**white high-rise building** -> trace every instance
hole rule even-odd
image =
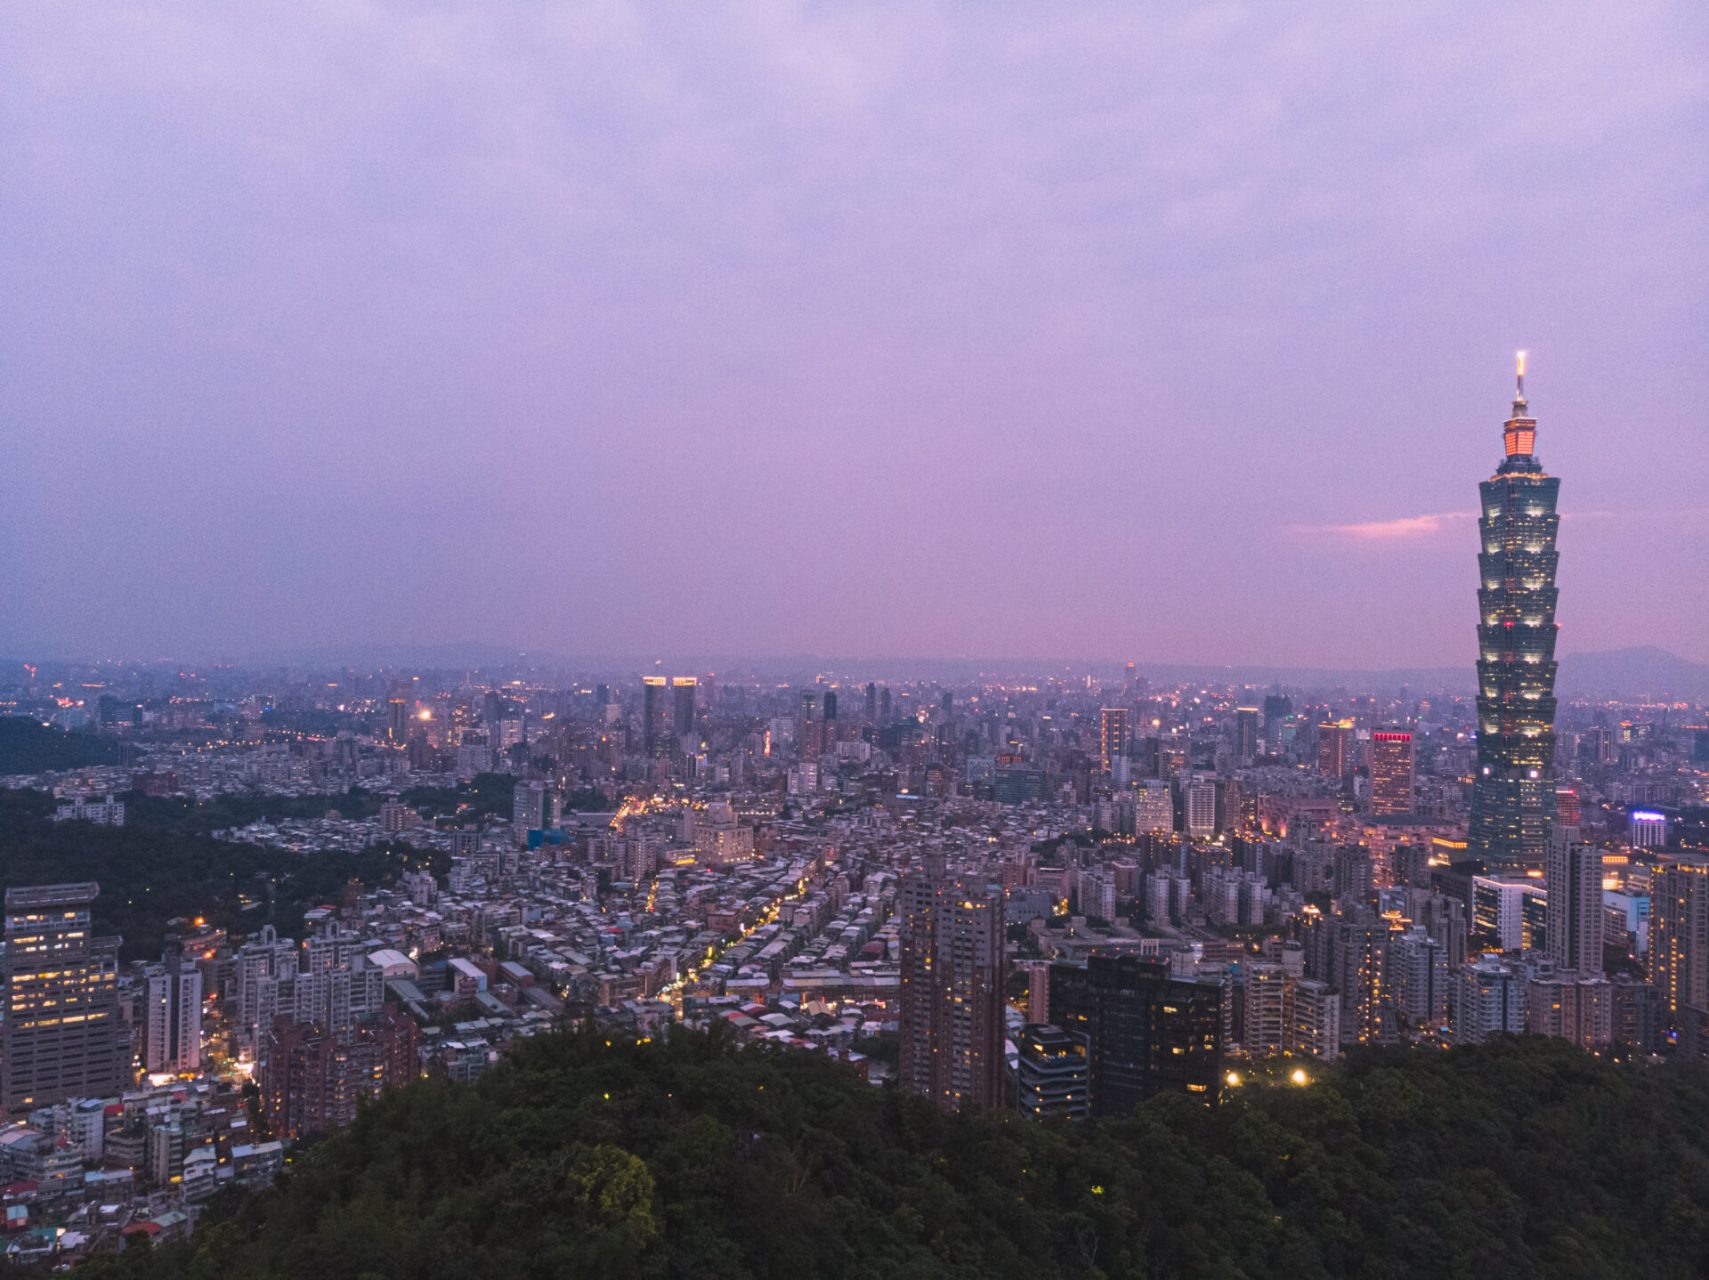
[[[1391,994],[1398,1012],[1418,1031],[1434,1031],[1447,1023],[1449,1003],[1450,970],[1446,948],[1422,926],[1415,926],[1406,933],[1389,941],[1386,963]]]
[[[1323,981],[1311,979],[1300,979],[1294,984],[1288,1048],[1292,1052],[1332,1062],[1339,1055],[1341,1035],[1341,1002],[1339,994]]]
[[[193,1072],[199,1070],[202,1044],[202,976],[194,960],[184,957],[181,945],[170,945],[161,962],[146,969],[142,1054],[144,1068],[151,1073]]]
[[[1216,832],[1216,784],[1213,778],[1195,777],[1183,784],[1183,800],[1184,832],[1188,838],[1210,839]]]
[[[1492,1035],[1500,1033],[1519,1034],[1526,1030],[1526,976],[1494,957],[1487,956],[1461,966],[1456,977],[1452,1014],[1453,1036],[1457,1043],[1480,1043]]]
[[[1271,1056],[1282,1052],[1288,1045],[1293,999],[1293,979],[1280,964],[1269,962],[1242,963],[1243,981],[1240,994],[1243,1029],[1241,1045],[1245,1052],[1255,1057]]]
[[[1134,834],[1168,833],[1174,831],[1174,810],[1168,784],[1160,781],[1148,781],[1134,792]]]

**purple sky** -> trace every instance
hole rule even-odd
[[[1651,643],[1709,657],[1709,6],[1549,2],[1531,5],[1231,5],[12,5],[0,23],[0,654],[236,656],[303,645],[491,640],[567,652],[1055,656],[1354,665],[1470,663],[1473,649],[1476,485],[1497,459],[1515,347],[1529,347],[1540,456],[1563,479],[1562,651]]]

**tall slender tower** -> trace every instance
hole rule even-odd
[[[1520,353],[1516,397],[1504,429],[1505,456],[1492,477],[1481,484],[1477,761],[1469,835],[1470,853],[1495,868],[1509,870],[1542,868],[1554,805],[1556,586],[1559,479],[1546,474],[1534,453],[1536,426],[1524,394],[1524,353]]]

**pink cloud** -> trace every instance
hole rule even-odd
[[[1477,519],[1475,511],[1452,511],[1380,520],[1320,525],[1297,525],[1290,527],[1294,533],[1328,536],[1366,542],[1383,542],[1418,539],[1436,535],[1452,524]]]

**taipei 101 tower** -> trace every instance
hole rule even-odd
[[[1467,851],[1497,872],[1529,870],[1543,866],[1554,802],[1556,587],[1559,479],[1545,473],[1534,452],[1537,422],[1531,417],[1524,389],[1525,356],[1519,353],[1517,394],[1503,433],[1505,456],[1491,478],[1481,483],[1477,760]]]

